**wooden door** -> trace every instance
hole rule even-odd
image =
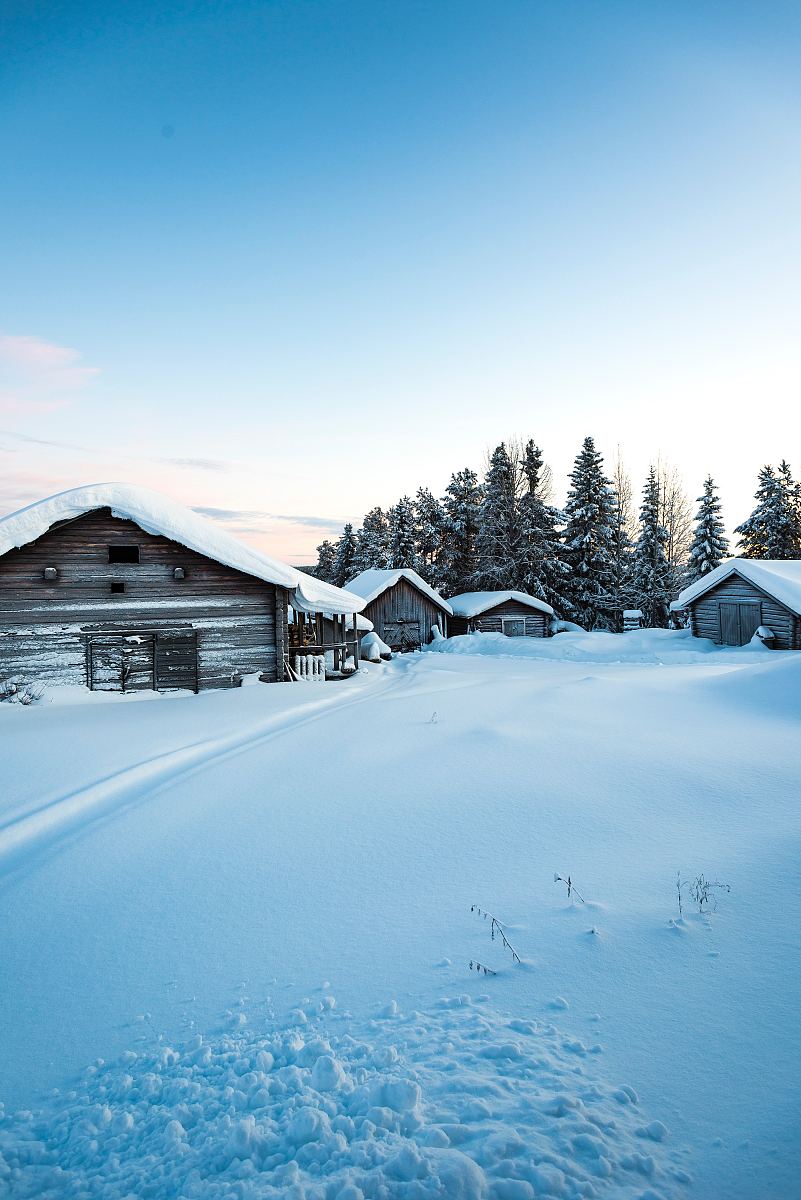
[[[382,638],[393,651],[416,650],[421,646],[420,628],[420,620],[403,618],[389,618],[384,623]]]
[[[761,605],[757,603],[742,603],[738,604],[739,612],[740,646],[748,643],[754,635],[757,629],[761,624]]]
[[[157,636],[155,665],[156,685],[159,690],[188,689],[197,692],[198,685],[197,636],[195,629],[160,631]]]
[[[91,690],[103,690],[124,692],[152,689],[155,683],[154,670],[154,638],[152,633],[133,633],[129,634],[100,634],[90,636],[88,644],[88,680]]]
[[[738,646],[747,644],[751,639],[761,623],[761,605],[757,603],[745,602],[719,602],[721,643],[725,645]]]

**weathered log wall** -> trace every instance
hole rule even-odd
[[[287,597],[286,590],[219,564],[164,537],[148,534],[132,522],[112,516],[110,509],[101,509],[52,528],[35,542],[0,557],[0,676],[15,676],[27,682],[87,684],[88,640],[93,634],[162,632],[194,629],[197,636],[197,688],[237,686],[244,674],[259,671],[266,682],[283,678]],[[109,563],[109,545],[137,545],[140,549],[140,563]],[[185,645],[183,667],[173,638],[176,674],[181,686],[188,686]],[[111,581],[126,584],[124,593],[112,594]],[[56,567],[56,580],[44,580],[44,569]],[[182,568],[185,578],[174,578],[175,568]],[[166,666],[164,637],[160,658]]]
[[[740,575],[733,574],[690,605],[690,623],[693,636],[707,638],[718,644],[722,644],[723,636],[720,607],[720,603],[754,603],[759,605],[759,624],[769,627],[775,635],[774,647],[778,649],[801,649],[799,637],[801,623],[795,614]]]

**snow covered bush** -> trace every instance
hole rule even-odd
[[[15,703],[27,706],[40,702],[45,689],[37,685],[23,684],[18,680],[10,679],[8,680],[0,680],[0,702]]]
[[[717,906],[717,893],[723,891],[730,893],[731,889],[729,885],[717,880],[709,880],[703,873],[692,880],[682,880],[678,871],[676,885],[680,917],[683,917],[682,894],[686,887],[693,902],[697,906],[700,914],[710,911],[714,911]]]

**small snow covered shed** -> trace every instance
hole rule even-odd
[[[757,632],[765,643],[776,649],[801,649],[801,560],[763,560],[734,558],[721,565],[685,589],[671,605],[672,611],[689,611],[692,635],[709,639],[718,644],[736,646],[747,644]]]
[[[245,675],[257,673],[264,682],[291,679],[288,613],[323,627],[323,613],[336,614],[338,645],[301,647],[300,654],[333,650],[339,663],[356,654],[356,615],[365,603],[355,595],[315,579],[244,544],[198,514],[154,492],[127,484],[99,484],[64,492],[0,519],[0,680],[11,678],[27,683],[87,685],[92,690],[202,689],[238,686]]]
[[[364,602],[363,615],[371,621],[378,636],[394,651],[414,650],[432,641],[432,627],[436,625],[444,637],[448,635],[448,620],[451,615],[451,605],[412,569],[370,569],[363,572],[345,586],[347,590],[362,598]]]
[[[554,615],[553,609],[546,603],[526,593],[514,590],[501,590],[464,593],[448,599],[454,614],[451,624],[451,635],[473,632],[495,632],[511,636],[546,637],[549,633],[550,622]]]

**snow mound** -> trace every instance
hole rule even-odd
[[[704,661],[710,653],[729,653],[705,639],[693,638],[689,630],[642,629],[620,634],[598,631],[593,632],[575,631],[563,632],[551,638],[509,637],[499,633],[474,633],[452,637],[446,641],[433,643],[426,648],[430,652],[462,655],[486,655],[574,662],[659,664],[664,662],[689,663]],[[736,648],[733,653],[741,656],[742,648]]]
[[[366,660],[374,663],[379,662],[383,659],[392,659],[392,650],[379,636],[374,630],[363,637],[360,643],[361,657]]]
[[[801,651],[778,652],[765,650],[761,647],[756,650],[758,657],[755,665],[746,665],[742,669],[702,680],[695,687],[694,696],[706,696],[710,703],[736,707],[742,711],[751,712],[756,716],[801,720]]]
[[[681,1152],[662,1148],[669,1130],[638,1112],[635,1091],[628,1085],[610,1086],[596,1078],[566,1050],[553,1026],[509,1020],[465,996],[457,1003],[444,999],[436,1010],[369,1024],[360,1035],[329,1012],[312,1015],[302,1027],[220,1035],[207,1043],[199,1036],[174,1049],[162,1044],[147,1053],[126,1052],[116,1064],[95,1063],[72,1090],[52,1100],[43,1113],[21,1112],[0,1122],[0,1193],[9,1183],[14,1197],[44,1200],[81,1196],[120,1200],[125,1197],[261,1200],[288,1196],[298,1200],[533,1200],[534,1196],[616,1198],[684,1196],[689,1177],[680,1165]]]

